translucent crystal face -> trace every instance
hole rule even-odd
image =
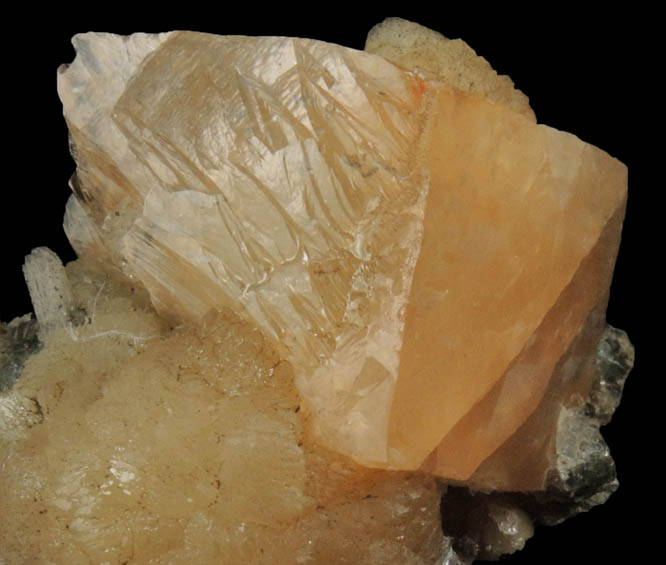
[[[76,127],[73,136],[82,165],[77,183],[91,191],[89,204],[70,203],[67,233],[83,255],[93,245],[105,247],[125,271],[144,283],[159,310],[198,320],[210,309],[228,305],[250,318],[285,348],[298,373],[299,385],[315,414],[314,425],[347,452],[371,461],[387,462],[387,418],[397,373],[404,310],[419,245],[427,181],[413,154],[423,127],[423,82],[378,57],[315,41],[273,38],[213,37],[195,34],[172,34],[157,47],[135,43],[150,53],[124,89],[95,102],[95,113],[105,132],[93,145],[85,110],[73,107],[68,119]],[[85,67],[88,61],[107,58],[115,39],[83,37],[77,43],[89,56],[80,58],[60,76],[60,90],[68,112],[78,90],[91,89]],[[108,170],[122,171],[122,180],[103,172]],[[98,230],[100,218],[108,233]],[[182,56],[176,64],[171,53]]]

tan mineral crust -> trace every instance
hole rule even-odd
[[[80,259],[64,267],[46,247],[34,250],[24,266],[43,347],[27,359],[17,382],[0,397],[0,563],[469,563],[447,532],[446,490],[460,484],[481,491],[544,492],[561,460],[561,421],[583,405],[599,378],[595,363],[626,201],[627,171],[623,164],[572,135],[536,123],[526,97],[466,45],[406,21],[392,18],[370,31],[365,52],[312,40],[277,37],[214,36],[189,31],[124,37],[93,32],[74,37],[77,59],[58,70],[58,87],[77,165],[64,228]],[[493,557],[519,549],[532,532],[532,516],[500,497],[483,508],[478,556]]]

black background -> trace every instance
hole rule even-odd
[[[126,12],[89,17],[65,5],[55,20],[29,24],[24,19],[5,36],[5,56],[3,61],[4,155],[0,217],[3,294],[0,303],[0,319],[6,321],[31,310],[21,271],[22,259],[34,246],[49,246],[66,261],[75,258],[62,230],[62,217],[69,192],[67,182],[75,167],[68,153],[66,129],[56,91],[56,68],[74,59],[70,36],[83,31],[107,31],[124,34],[140,31],[152,32],[187,29],[223,34],[272,35],[310,37],[362,49],[368,29],[388,15],[399,15],[440,31],[449,38],[463,38],[500,73],[510,75],[517,87],[528,95],[539,122],[567,131],[601,148],[630,166],[629,202],[608,312],[608,322],[627,331],[637,348],[637,364],[626,385],[624,401],[604,434],[616,459],[621,488],[605,505],[554,528],[540,528],[523,552],[508,559],[506,563],[648,563],[660,542],[646,533],[654,519],[648,511],[659,506],[661,428],[656,427],[646,401],[657,393],[652,389],[657,369],[647,363],[647,320],[661,316],[661,305],[648,286],[658,280],[648,263],[664,258],[659,225],[648,220],[649,210],[657,207],[662,182],[646,173],[647,149],[644,135],[659,127],[660,115],[651,113],[658,95],[655,75],[658,65],[651,63],[654,35],[646,30],[652,17],[648,12],[639,21],[626,11],[583,16],[576,11],[563,13],[560,8],[535,11],[489,12],[481,6],[463,16],[447,10],[425,13],[412,10],[368,16],[334,5],[305,13],[292,6],[271,12],[256,8],[253,15],[200,12],[196,15],[160,13],[137,19]]]

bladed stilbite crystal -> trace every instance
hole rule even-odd
[[[554,523],[604,501],[617,486],[613,465],[598,430],[615,408],[634,355],[626,336],[605,325],[605,312],[626,203],[627,167],[573,135],[538,124],[526,96],[464,43],[394,17],[372,29],[363,52],[310,39],[210,35],[192,32],[130,35],[91,33],[74,36],[75,61],[58,69],[58,85],[76,167],[64,228],[80,259],[65,266],[48,248],[34,249],[23,267],[38,321],[25,316],[0,327],[0,512],[13,518],[0,528],[0,560],[74,562],[464,564],[518,550],[533,533],[533,522]]]
[[[293,367],[316,437],[328,447],[367,465],[406,470],[419,468],[430,456],[429,469],[446,478],[465,479],[515,432],[540,403],[554,369],[607,286],[617,244],[626,190],[626,169],[621,163],[570,135],[541,125],[501,104],[396,66],[379,56],[310,40],[279,38],[217,37],[178,31],[158,36],[77,35],[77,59],[57,77],[78,166],[65,227],[79,255],[94,255],[143,284],[159,312],[183,319],[200,320],[209,309],[227,306],[254,322],[283,347]],[[564,298],[579,277],[597,279],[592,291]],[[595,247],[608,223],[613,223],[614,238],[600,250]],[[602,258],[582,273],[583,260],[593,251]],[[483,426],[473,409],[485,400]]]

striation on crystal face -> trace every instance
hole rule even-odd
[[[626,168],[608,155],[567,134],[537,124],[525,97],[463,44],[395,18],[370,31],[365,53],[310,40],[210,36],[185,32],[123,38],[106,34],[76,36],[77,59],[57,77],[77,166],[65,223],[68,236],[83,261],[63,267],[47,249],[35,250],[25,269],[45,350],[36,355],[35,322],[27,319],[0,329],[0,365],[10,386],[26,363],[20,381],[0,401],[2,442],[18,472],[2,478],[3,514],[19,507],[18,537],[0,529],[11,555],[34,558],[69,525],[57,558],[71,561],[112,547],[113,558],[179,562],[273,562],[462,563],[515,551],[532,535],[532,522],[555,523],[604,500],[616,487],[614,468],[597,430],[610,416],[633,356],[627,340],[604,324],[605,305],[624,212]],[[126,527],[117,525],[118,511],[133,514]],[[439,527],[438,506],[443,491],[443,534]],[[431,474],[462,486],[445,488]],[[146,531],[128,544],[128,531]],[[535,492],[535,498],[501,491]],[[128,424],[135,430],[118,444]]]

